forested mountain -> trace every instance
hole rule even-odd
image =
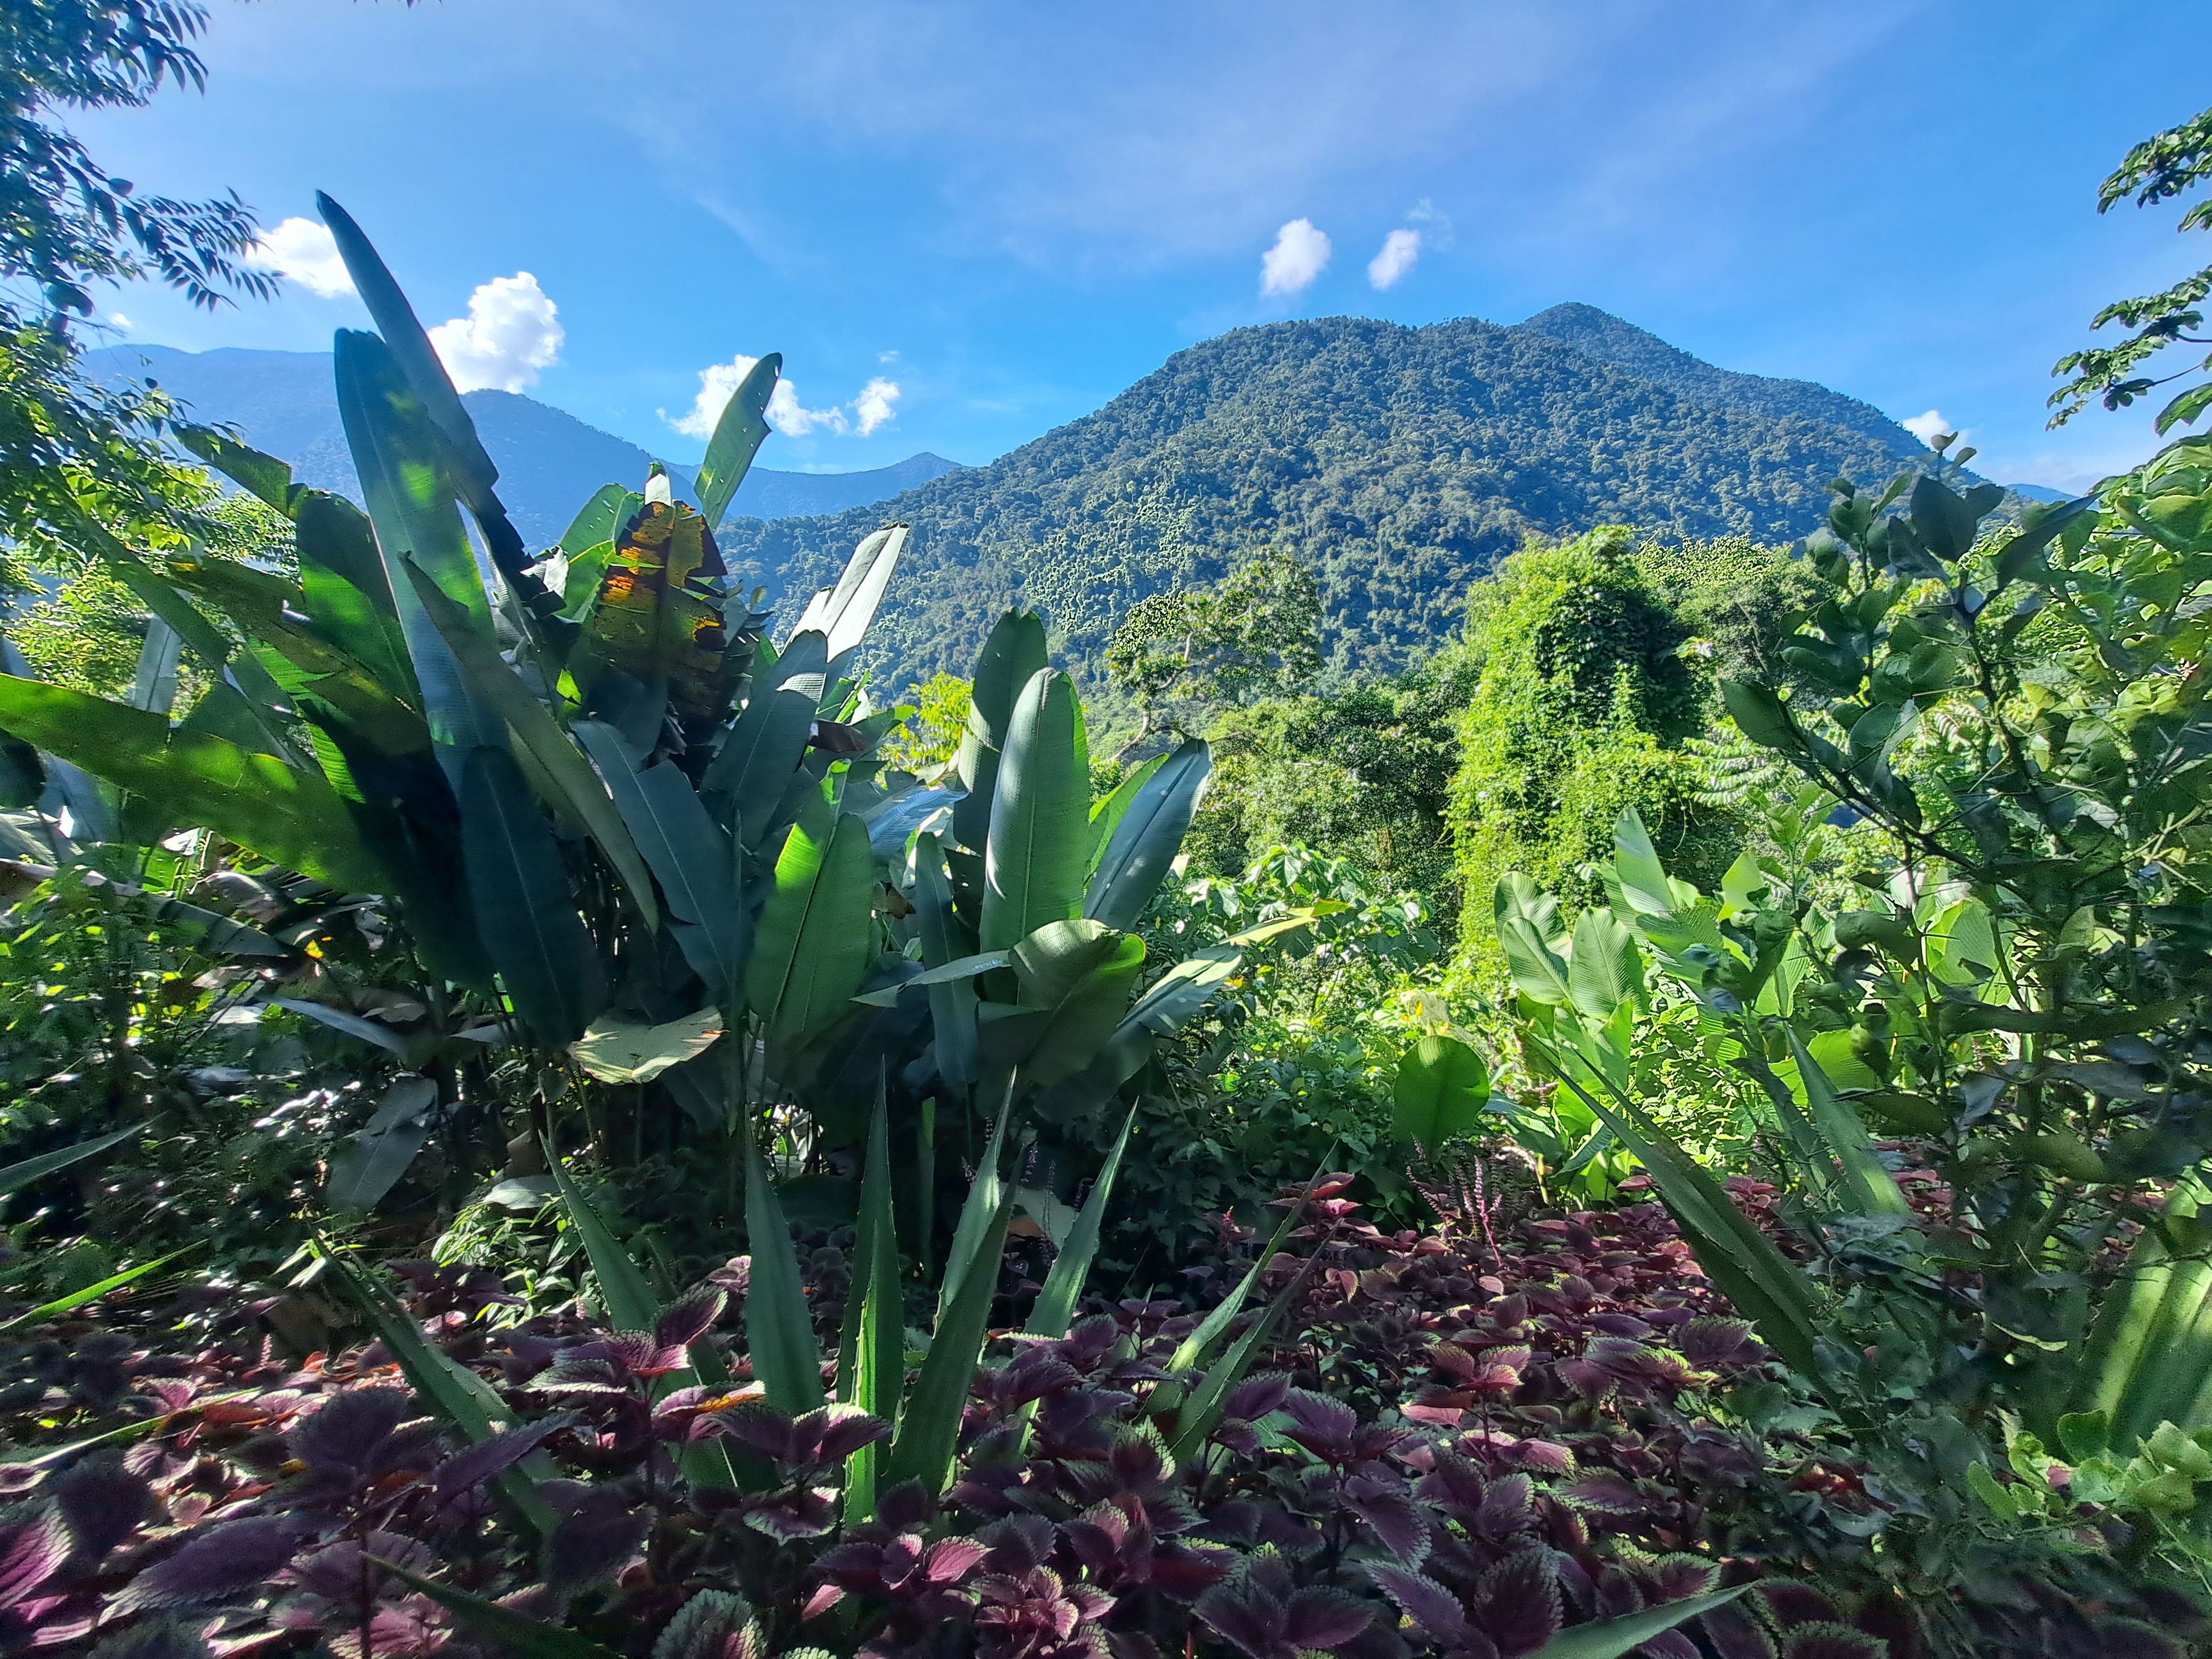
[[[968,665],[992,617],[1016,601],[1042,609],[1067,659],[1093,658],[1121,615],[1145,593],[1216,577],[1241,554],[1268,544],[1292,548],[1322,575],[1330,655],[1338,667],[1401,665],[1449,629],[1469,583],[1534,531],[1555,534],[1614,521],[1670,538],[1737,533],[1780,541],[1819,524],[1836,475],[1881,483],[1926,450],[1872,409],[1814,386],[1726,374],[1589,307],[1568,307],[1515,328],[1463,319],[1415,329],[1358,317],[1284,322],[1237,330],[1181,352],[1103,407],[983,466],[956,472],[878,506],[817,519],[728,521],[718,534],[731,564],[792,595],[822,583],[866,531],[895,518],[914,526],[908,553],[876,633],[883,670],[897,678]],[[1578,327],[1584,343],[1571,345],[1547,330]],[[1615,366],[1606,355],[1632,356],[1649,374]]]
[[[237,427],[247,441],[289,462],[301,481],[358,499],[357,483],[337,407],[329,354],[225,349],[194,353],[158,345],[129,345],[87,354],[92,370],[104,380],[152,379],[187,404],[194,419]],[[641,483],[653,455],[529,396],[482,389],[463,396],[501,477],[501,494],[525,540],[539,546],[557,541],[578,507],[604,482]],[[923,453],[885,468],[823,475],[756,468],[739,489],[734,509],[762,517],[831,513],[878,501],[954,470],[957,464]],[[681,495],[695,469],[671,463]]]

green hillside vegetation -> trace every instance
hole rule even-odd
[[[792,597],[821,586],[860,537],[889,517],[914,526],[898,586],[875,642],[878,670],[896,683],[966,664],[994,616],[1015,603],[1038,608],[1070,659],[1093,660],[1122,615],[1146,595],[1215,581],[1242,556],[1267,545],[1295,552],[1320,575],[1325,611],[1322,647],[1334,670],[1401,671],[1444,639],[1457,620],[1468,586],[1533,533],[1571,534],[1594,524],[1626,523],[1666,539],[1735,536],[1780,542],[1815,528],[1836,475],[1887,476],[1909,457],[1864,432],[1796,414],[1719,406],[1610,367],[1540,333],[1465,319],[1419,328],[1339,317],[1241,329],[1182,352],[1102,409],[983,466],[951,475],[877,507],[808,520],[728,521],[717,534],[734,574]]]

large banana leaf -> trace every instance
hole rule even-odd
[[[1134,927],[1176,858],[1211,774],[1210,748],[1203,739],[1193,738],[1181,746],[1145,783],[1118,822],[1091,878],[1082,914],[1123,932]]]
[[[561,1048],[575,1040],[608,1004],[608,989],[599,957],[572,899],[560,851],[514,761],[504,748],[480,748],[465,757],[461,797],[463,855],[479,933],[521,1020],[541,1046]]]
[[[723,407],[694,482],[701,514],[709,528],[718,524],[769,430],[763,414],[781,368],[781,354],[770,353],[757,360]]]
[[[793,825],[775,867],[775,884],[764,904],[745,978],[747,1005],[765,1022],[770,1044],[781,1050],[794,1048],[845,1015],[877,951],[872,911],[875,867],[865,823],[857,815],[844,814],[824,841],[820,817]]]
[[[998,769],[987,841],[978,943],[982,951],[1012,947],[1048,923],[1076,917],[1080,908],[1088,864],[1090,786],[1081,718],[1073,683],[1065,673],[1040,669],[1017,697]]]
[[[997,773],[1017,698],[1033,676],[1048,665],[1047,640],[1042,622],[1035,613],[1016,611],[1003,614],[988,636],[975,668],[968,718],[955,762],[955,775],[966,793],[954,812],[955,839],[970,849],[982,850],[988,836]]]
[[[1463,1042],[1445,1034],[1424,1036],[1401,1059],[1393,1091],[1393,1128],[1401,1139],[1415,1142],[1433,1154],[1451,1139],[1471,1132],[1480,1123],[1492,1089],[1489,1069],[1480,1055]]]
[[[1092,846],[1091,866],[1094,878],[1098,862],[1129,807],[1153,775],[1166,763],[1168,755],[1158,753],[1133,767],[1109,793],[1094,803],[1090,814]]]
[[[953,892],[938,836],[926,831],[915,837],[914,858],[915,879],[912,896],[926,969],[939,968],[972,952],[973,935],[955,912]],[[956,1090],[972,1086],[978,1075],[975,1049],[976,991],[971,981],[963,979],[927,988],[939,1074]]]
[[[834,588],[817,592],[793,629],[793,634],[818,630],[827,639],[829,660],[834,664],[858,646],[869,626],[899,560],[908,535],[908,526],[900,523],[873,532],[858,545]]]
[[[795,634],[778,657],[756,663],[752,690],[745,708],[723,741],[703,779],[704,787],[732,801],[732,821],[743,846],[757,848],[768,830],[805,753],[816,718],[816,707],[828,662],[826,637],[817,631]]]
[[[605,779],[646,861],[661,884],[676,940],[718,1003],[732,1001],[744,970],[748,918],[738,888],[738,864],[728,837],[713,820],[680,768],[666,761],[640,770],[619,732],[602,722],[581,720],[572,729]]]
[[[127,791],[158,800],[173,820],[210,829],[282,865],[351,891],[387,890],[387,872],[365,845],[344,805],[319,771],[295,768],[272,756],[248,751],[224,738],[172,726],[163,716],[41,682],[0,675],[0,727]]]
[[[472,695],[455,659],[423,606],[405,569],[411,560],[487,634],[492,624],[480,574],[455,506],[441,438],[382,342],[374,335],[341,330],[334,340],[334,365],[340,410],[424,708],[450,778],[458,787],[461,752],[504,744],[503,720]]]
[[[1048,1088],[1085,1068],[1114,1032],[1126,1012],[1146,955],[1142,941],[1086,919],[1048,923],[1016,946],[1009,955],[1018,988],[1016,1008],[986,1023],[980,1038],[985,1064],[1019,1067],[1033,1087]]]
[[[404,295],[356,222],[331,198],[318,191],[317,204],[359,293],[408,386],[439,431],[451,460],[452,483],[477,523],[495,564],[523,599],[526,611],[543,610],[547,595],[526,570],[528,561],[522,541],[493,490],[498,475],[450,378]]]
[[[631,734],[642,742],[658,726],[657,698],[662,690],[679,714],[690,720],[719,720],[726,708],[729,677],[744,660],[732,657],[721,599],[696,584],[720,573],[705,520],[683,503],[648,499],[640,512],[618,532],[577,648],[569,658],[570,672],[588,696],[609,673],[622,675],[646,690],[639,711],[649,718],[647,729]]]
[[[405,572],[423,607],[477,695],[498,712],[520,750],[526,750],[554,792],[548,804],[565,810],[586,829],[624,883],[625,893],[652,927],[659,924],[659,908],[629,817],[610,793],[614,780],[602,781],[540,700],[530,691],[501,655],[493,637],[475,629],[465,610],[449,599],[419,566],[410,562]]]

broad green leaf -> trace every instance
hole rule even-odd
[[[1670,916],[1676,908],[1672,884],[1656,853],[1638,813],[1632,805],[1622,811],[1614,830],[1616,853],[1614,863],[1624,899],[1638,915],[1658,917]]]
[[[419,708],[422,697],[386,567],[380,558],[370,520],[349,500],[313,489],[300,497],[295,516],[295,535],[305,612],[323,638],[366,666],[394,696]]]
[[[738,863],[729,837],[714,821],[680,768],[665,761],[640,770],[620,732],[603,721],[579,720],[573,731],[605,778],[647,864],[659,879],[677,942],[717,1002],[730,1000],[743,975],[746,918],[737,886]]]
[[[777,866],[775,887],[767,901],[747,981],[748,1004],[763,1019],[770,1044],[785,1050],[798,1048],[847,1014],[850,998],[860,990],[878,949],[872,913],[876,868],[864,822],[855,814],[842,814],[828,845],[816,856],[797,844],[811,840],[805,825],[795,825]],[[787,936],[790,948],[780,961],[770,951]]]
[[[400,1033],[386,1024],[325,1005],[303,1000],[272,998],[264,1006],[285,1009],[382,1048],[398,1057],[403,1065],[412,1070],[428,1061],[435,1047],[435,1039]]]
[[[1142,940],[1084,919],[1048,923],[1023,940],[1010,954],[1018,988],[1018,1003],[1027,1017],[1005,1022],[1010,1031],[1018,1025],[1021,1035],[1009,1037],[1013,1051],[994,1054],[994,1036],[983,1037],[986,1058],[1021,1067],[1024,1076],[1036,1087],[1048,1088],[1087,1066],[1125,1015],[1146,955]]]
[[[1009,1185],[992,1214],[948,1308],[940,1317],[898,1428],[882,1479],[886,1486],[916,1479],[932,1497],[942,1492],[951,1474],[966,1402],[988,1334],[988,1320],[1016,1196]]]
[[[142,1122],[103,1136],[0,1168],[0,1195],[14,1193],[58,1171],[95,1156],[134,1137],[147,1127]]]
[[[1091,838],[1091,868],[1094,877],[1099,860],[1132,802],[1169,758],[1164,753],[1151,757],[1131,769],[1108,795],[1092,803],[1090,817]]]
[[[131,707],[167,716],[172,712],[176,696],[182,639],[177,632],[157,617],[150,620],[137,665],[132,688],[125,700]]]
[[[859,645],[872,622],[908,540],[908,526],[899,523],[872,532],[855,549],[834,588],[816,594],[793,632],[820,631],[826,638],[829,660],[834,665]]]
[[[757,360],[724,405],[696,477],[695,486],[702,514],[710,527],[719,523],[769,429],[763,416],[782,367],[781,354],[770,352]]]
[[[704,776],[703,788],[730,799],[738,840],[748,848],[757,848],[767,834],[806,753],[827,661],[827,640],[819,632],[807,631],[794,635],[772,662],[757,665],[747,706],[724,740]]]
[[[888,1422],[896,1420],[904,1376],[903,1307],[890,1161],[890,1132],[886,1097],[879,1087],[873,1109],[863,1170],[854,1272],[839,1355],[839,1399]],[[848,1526],[872,1519],[883,1448],[873,1444],[854,1454],[847,1462],[844,1512]]]
[[[1400,1139],[1414,1142],[1433,1155],[1452,1139],[1472,1132],[1481,1121],[1492,1089],[1489,1067],[1480,1054],[1449,1035],[1431,1035],[1422,1037],[1401,1059],[1394,1087],[1392,1119],[1394,1133]]]
[[[638,843],[609,788],[540,700],[530,691],[501,655],[494,638],[475,627],[466,610],[448,599],[418,564],[410,562],[404,571],[427,614],[476,694],[503,720],[511,736],[529,754],[554,790],[549,805],[566,809],[587,831],[623,881],[625,892],[651,927],[659,926],[659,908]]]
[[[823,1404],[819,1352],[789,1230],[750,1126],[744,1132],[746,1164],[746,1227],[751,1265],[742,1316],[753,1371],[764,1388],[769,1405],[795,1417]]]
[[[1088,856],[1089,778],[1079,708],[1072,680],[1065,674],[1040,669],[1016,700],[998,770],[987,843],[978,945],[985,951],[1013,946],[1047,924],[1075,917],[1081,906]]]
[[[365,846],[351,816],[319,772],[293,768],[274,756],[248,751],[225,739],[172,726],[163,716],[41,682],[0,675],[0,727],[130,792],[157,799],[172,819],[214,830],[277,863],[349,891],[388,891],[387,872]]]
[[[290,465],[209,427],[182,422],[171,426],[173,435],[188,451],[266,504],[289,517],[306,487],[295,483]]]
[[[634,493],[620,483],[603,484],[578,513],[558,542],[558,550],[573,559],[603,544],[611,544],[618,530],[637,509],[629,501]]]
[[[662,1312],[660,1303],[642,1270],[567,1172],[560,1157],[549,1140],[544,1146],[546,1164],[584,1245],[597,1279],[608,1318],[618,1331],[653,1331]]]
[[[724,1034],[724,1018],[719,1008],[709,1006],[678,1020],[650,1026],[603,1015],[568,1050],[587,1073],[599,1081],[613,1084],[641,1084],[652,1081],[666,1071],[703,1053]]]
[[[1715,1610],[1744,1594],[1748,1586],[1739,1587],[1666,1602],[1633,1613],[1594,1620],[1565,1629],[1527,1659],[1620,1659],[1691,1619]]]
[[[1203,739],[1191,739],[1175,751],[1142,787],[1121,819],[1091,876],[1082,914],[1125,932],[1135,927],[1175,861],[1211,775],[1211,750]]]
[[[429,1138],[429,1115],[437,1104],[437,1086],[430,1078],[404,1076],[390,1085],[366,1126],[343,1143],[331,1158],[324,1195],[326,1206],[333,1212],[369,1212],[399,1179]]]
[[[1764,748],[1794,756],[1802,753],[1806,745],[1783,701],[1770,689],[1723,678],[1719,684],[1727,711],[1747,738]]]
[[[422,605],[406,571],[410,560],[488,633],[492,624],[478,568],[461,523],[444,464],[448,449],[382,342],[374,335],[340,330],[333,340],[337,399],[382,562],[433,735],[446,752],[444,762],[458,787],[460,751],[504,744],[504,722],[473,696],[452,653]]]
[[[1807,1097],[1808,1112],[1843,1171],[1846,1190],[1855,1200],[1854,1207],[1863,1215],[1910,1216],[1911,1208],[1894,1178],[1880,1160],[1866,1127],[1855,1111],[1840,1100],[1828,1078],[1793,1028],[1788,1028],[1789,1042]]]
[[[1498,939],[1517,990],[1534,1001],[1553,1006],[1566,1006],[1572,1000],[1567,965],[1559,953],[1566,936],[1558,916],[1557,899],[1537,891],[1526,874],[1510,871],[1496,885],[1493,904]]]
[[[912,896],[925,964],[934,969],[967,955],[973,942],[969,929],[955,914],[953,894],[938,836],[926,831],[916,836],[914,856],[915,882]],[[939,1073],[956,1090],[971,1086],[977,1078],[975,1042],[977,994],[971,981],[963,979],[929,987],[928,992]]]
[[[1024,1329],[1031,1334],[1057,1339],[1066,1336],[1098,1245],[1105,1209],[1135,1121],[1137,1108],[1133,1105],[1100,1173],[1055,1259]]]
[[[1578,1010],[1594,1019],[1608,1020],[1623,1004],[1641,999],[1644,989],[1642,954],[1637,939],[1609,910],[1592,908],[1578,918],[1574,932],[1568,979],[1571,999]]]
[[[463,854],[478,931],[518,1015],[542,1046],[563,1047],[578,1037],[607,1005],[608,991],[601,961],[571,897],[567,872],[552,834],[510,755],[502,748],[476,749],[465,758],[461,803]]]
[[[1032,677],[1048,665],[1047,641],[1042,619],[1032,612],[1014,611],[1005,613],[994,627],[976,662],[965,730],[955,759],[955,775],[966,794],[955,810],[953,834],[961,845],[979,851],[986,846],[999,766],[1017,700]]]

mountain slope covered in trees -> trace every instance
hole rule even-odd
[[[1925,451],[1906,434],[1729,399],[1735,375],[1705,392],[1679,372],[1671,385],[1624,370],[1540,329],[1461,319],[1417,328],[1352,317],[1242,328],[1181,352],[1105,406],[983,466],[958,471],[874,507],[808,520],[732,520],[717,533],[732,567],[793,596],[830,579],[850,547],[878,523],[902,519],[914,526],[909,551],[876,634],[879,670],[896,679],[969,664],[992,617],[1015,602],[1042,608],[1066,659],[1094,659],[1116,621],[1145,594],[1217,578],[1242,555],[1269,544],[1292,549],[1322,575],[1328,651],[1337,668],[1399,666],[1443,636],[1459,612],[1468,585],[1534,532],[1553,534],[1618,522],[1668,538],[1732,534],[1788,540],[1819,524],[1838,473],[1878,483]]]

